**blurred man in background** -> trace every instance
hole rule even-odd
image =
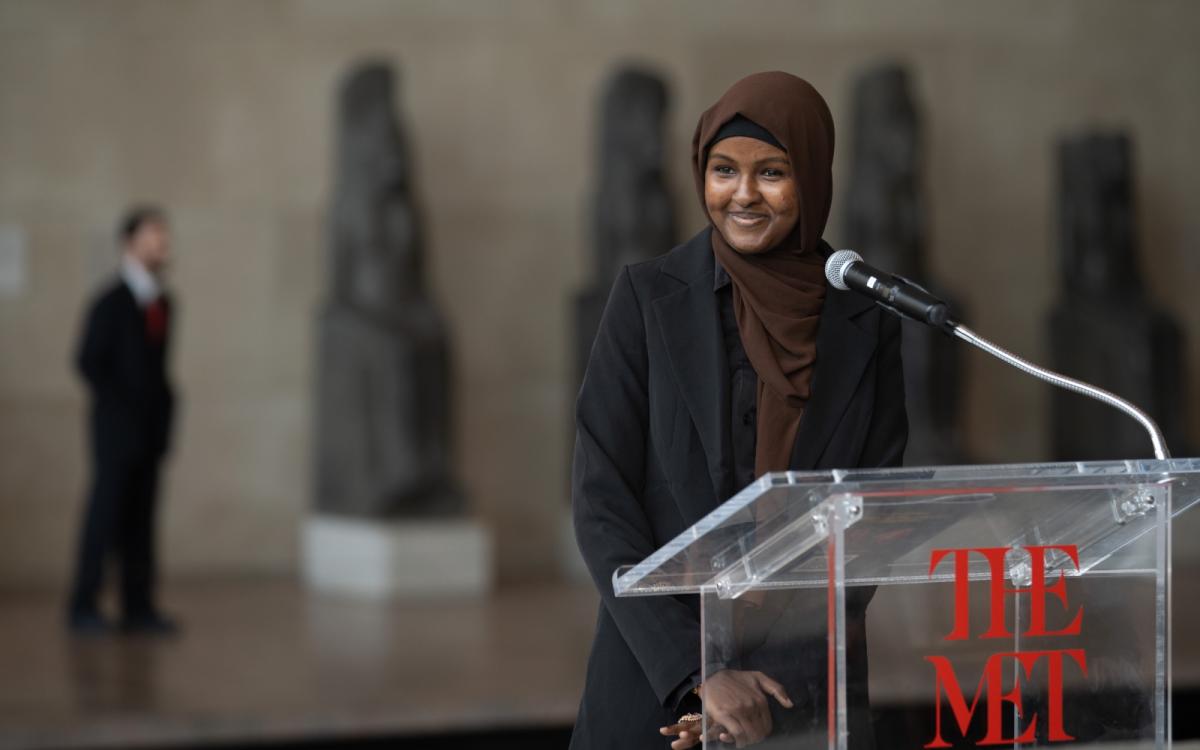
[[[88,312],[76,360],[91,395],[90,439],[93,477],[80,536],[74,583],[69,604],[69,626],[75,634],[107,633],[113,625],[101,613],[99,598],[107,559],[116,558],[120,573],[121,630],[137,633],[172,634],[178,626],[158,611],[154,599],[155,569],[154,530],[159,468],[168,446],[174,399],[165,369],[173,313],[160,278],[170,256],[170,237],[165,213],[157,207],[142,206],[130,210],[118,227],[122,253],[118,277],[101,291]]]

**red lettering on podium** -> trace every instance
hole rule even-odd
[[[1068,609],[1065,575],[1060,569],[1056,582],[1052,586],[1046,587],[1045,574],[1046,551],[1057,550],[1067,554],[1077,571],[1079,567],[1078,551],[1075,545],[1045,545],[1025,547],[1031,554],[1032,570],[1031,584],[1029,590],[1031,596],[1030,615],[1030,626],[1024,635],[1029,636],[1063,636],[1080,635],[1083,611],[1082,605],[1077,611],[1070,625],[1057,631],[1047,632],[1045,622],[1047,594],[1052,594],[1059,599],[1064,609]]]
[[[1006,582],[1005,559],[1010,550],[1002,547],[986,548],[936,549],[931,552],[929,574],[931,578],[938,565],[948,556],[952,556],[954,568],[954,628],[943,640],[966,640],[970,638],[970,590],[969,561],[972,553],[982,556],[987,562],[989,585],[990,612],[989,627],[979,638],[1011,638],[1015,636],[1008,628],[1005,619],[1005,596],[1027,594],[1030,599],[1030,625],[1023,636],[1066,636],[1080,634],[1083,611],[1081,606],[1069,625],[1057,631],[1046,631],[1046,600],[1049,595],[1056,597],[1065,609],[1069,607],[1064,572],[1060,571],[1056,581],[1048,587],[1046,581],[1046,558],[1049,551],[1056,550],[1067,555],[1077,570],[1080,565],[1076,545],[1033,545],[1025,547],[1031,558],[1030,585],[1026,587],[1009,587]]]
[[[1033,668],[1039,660],[1046,658],[1048,665],[1047,693],[1048,697],[1047,715],[1048,739],[1053,742],[1069,741],[1075,739],[1065,731],[1063,720],[1063,658],[1070,656],[1086,676],[1086,658],[1083,649],[995,653],[988,658],[973,698],[969,706],[950,659],[943,656],[926,656],[926,660],[933,664],[935,671],[935,737],[923,747],[931,749],[952,747],[942,736],[942,698],[944,694],[961,735],[965,736],[982,698],[986,722],[986,733],[978,746],[986,746],[1034,742],[1039,714],[1033,713],[1021,734],[1015,737],[1005,737],[1003,703],[1012,703],[1019,717],[1024,718],[1020,683],[1014,684],[1010,692],[1003,692],[1002,679],[1006,659],[1017,659],[1026,678],[1031,677]]]
[[[1019,652],[999,652],[989,656],[969,705],[951,660],[945,656],[925,656],[934,667],[935,737],[923,747],[935,750],[952,746],[943,737],[942,717],[943,697],[961,734],[965,736],[976,713],[982,708],[986,721],[986,733],[978,745],[987,746],[1034,742],[1039,716],[1034,712],[1018,736],[1005,737],[1004,703],[1011,704],[1020,718],[1024,720],[1020,678],[1007,693],[1002,689],[1005,660],[1017,660],[1026,681],[1031,678],[1034,666],[1044,658],[1047,666],[1046,705],[1047,740],[1060,743],[1074,739],[1065,729],[1063,712],[1064,664],[1067,657],[1073,660],[1083,674],[1087,674],[1085,651],[1081,648]],[[988,585],[988,629],[978,635],[979,639],[1014,638],[1005,617],[1007,596],[1028,595],[1030,623],[1021,635],[1029,637],[1058,637],[1080,635],[1084,608],[1078,607],[1068,625],[1056,630],[1047,630],[1047,599],[1055,597],[1065,613],[1070,611],[1064,570],[1048,586],[1046,572],[1047,560],[1055,552],[1063,554],[1079,569],[1080,562],[1076,545],[1032,545],[1025,547],[1029,554],[1028,586],[1009,586],[1006,561],[1010,548],[999,547],[932,550],[930,559],[929,576],[948,556],[953,564],[954,627],[942,640],[961,641],[972,638],[970,611],[970,564],[973,553],[986,561]]]

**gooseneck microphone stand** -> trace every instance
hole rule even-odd
[[[1156,459],[1170,458],[1164,437],[1158,425],[1142,410],[1128,401],[1108,391],[1039,366],[1012,353],[984,338],[960,323],[949,321],[951,334],[1017,369],[1053,385],[1099,401],[1119,410],[1138,421],[1150,435]]]
[[[1014,354],[979,335],[966,326],[951,319],[945,304],[911,281],[872,269],[864,264],[860,255],[852,250],[840,250],[830,256],[826,264],[826,275],[831,284],[839,290],[853,289],[873,299],[881,306],[893,313],[934,327],[977,348],[1011,366],[1052,385],[1096,400],[1123,412],[1140,423],[1150,436],[1156,458],[1162,460],[1170,458],[1164,435],[1153,419],[1134,404],[1106,390],[1042,367]],[[860,264],[862,268],[851,271],[852,267]]]

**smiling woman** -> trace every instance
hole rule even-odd
[[[709,153],[704,186],[705,206],[714,226],[738,252],[751,254],[766,252],[780,243],[795,227],[799,214],[797,191],[786,152],[770,143],[751,136],[731,136],[714,145]]]
[[[812,730],[803,708],[824,703],[825,641],[799,638],[782,623],[779,597],[744,597],[740,605],[775,617],[745,615],[745,620],[779,621],[754,642],[750,638],[723,662],[701,668],[698,597],[614,597],[611,582],[616,567],[638,563],[764,472],[897,465],[907,439],[897,320],[849,292],[827,289],[822,266],[831,248],[821,239],[832,196],[833,122],[825,102],[809,83],[783,72],[760,73],[738,82],[700,118],[692,146],[695,183],[711,225],[666,255],[624,268],[610,294],[579,396],[572,490],[577,541],[603,599],[572,748],[688,748],[700,743],[698,716],[707,720],[711,740],[744,746],[786,736],[789,742]],[[850,641],[865,643],[865,610],[872,591],[861,589],[848,603],[846,624]],[[860,707],[867,702],[865,648],[847,654],[852,678],[848,701]],[[796,657],[781,671],[757,672],[763,649],[781,649]],[[853,726],[852,747],[871,747],[870,726]]]

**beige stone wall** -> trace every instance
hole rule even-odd
[[[753,70],[779,67],[808,77],[826,94],[839,122],[846,122],[848,84],[856,69],[887,56],[910,63],[926,110],[932,265],[969,303],[976,326],[1022,353],[1045,356],[1041,321],[1052,299],[1055,274],[1052,147],[1058,134],[1093,124],[1127,128],[1136,136],[1140,233],[1151,290],[1187,326],[1191,373],[1199,372],[1200,308],[1191,302],[1200,264],[1200,157],[1194,140],[1200,131],[1200,3],[1109,0],[1070,2],[747,2],[596,0],[573,2],[196,1],[158,2],[2,2],[0,6],[0,227],[21,227],[28,239],[28,285],[21,293],[0,295],[0,585],[63,581],[86,481],[82,392],[68,365],[84,300],[112,263],[112,222],[126,202],[151,197],[171,208],[179,257],[173,280],[182,304],[175,370],[185,403],[167,489],[162,538],[169,573],[214,575],[293,570],[308,492],[314,312],[322,294],[322,220],[329,187],[333,85],[349,64],[370,54],[402,67],[402,110],[413,137],[430,244],[431,283],[454,330],[459,467],[475,510],[496,531],[501,575],[507,580],[552,576],[565,491],[568,444],[568,295],[583,281],[594,95],[612,64],[631,58],[659,66],[674,88],[672,175],[686,229],[699,227],[685,158],[695,117],[729,82]],[[972,354],[966,419],[973,451],[983,460],[1032,460],[1044,457],[1046,391]],[[1190,424],[1200,423],[1200,394],[1193,394]]]

